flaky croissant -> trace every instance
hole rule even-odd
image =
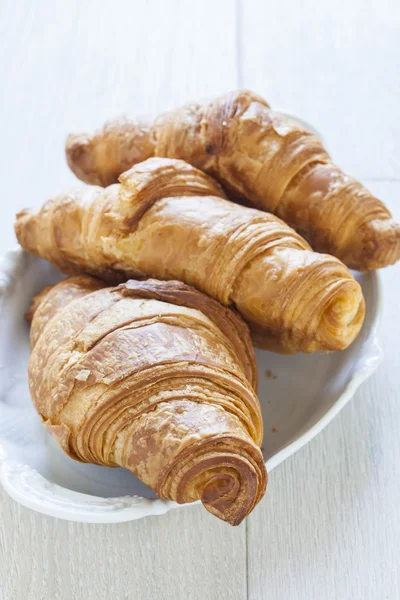
[[[23,211],[17,215],[16,232],[19,242],[24,248],[49,260],[67,273],[88,272],[110,281],[120,278],[150,276],[162,279],[177,279],[190,284],[226,305],[234,305],[251,326],[254,338],[260,346],[288,353],[299,351],[333,350],[345,348],[356,336],[362,324],[365,308],[361,288],[346,267],[337,258],[312,252],[306,242],[289,227],[273,215],[234,204],[226,200],[220,187],[208,176],[183,161],[154,158],[137,165],[121,176],[121,185],[113,185],[107,188],[89,187],[71,194],[65,194],[48,201],[38,213]]]
[[[113,467],[122,466],[134,473],[160,497],[186,503],[200,499],[207,510],[233,525],[239,524],[263,496],[266,487],[267,475],[260,448],[263,432],[260,406],[254,391],[257,375],[254,355],[248,330],[239,317],[210,298],[179,282],[132,281],[110,288],[88,276],[75,276],[44,290],[34,300],[27,319],[32,320],[31,336],[32,352],[29,364],[29,384],[33,402],[48,429],[65,452],[75,460]]]
[[[332,161],[318,138],[295,121],[272,110],[262,98],[248,91],[236,91],[204,104],[190,104],[164,114],[152,121],[114,120],[93,135],[72,135],[68,137],[66,150],[68,163],[75,174],[85,182],[104,186],[116,182],[119,175],[133,165],[150,157],[157,156],[183,159],[215,177],[225,188],[233,198],[257,208],[274,213],[302,234],[316,251],[333,254],[351,268],[363,270],[375,269],[395,263],[400,257],[400,225],[393,220],[387,208],[358,182],[346,175]]]

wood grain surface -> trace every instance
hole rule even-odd
[[[322,132],[334,158],[385,201],[400,220],[400,77],[400,5],[392,1],[341,0],[333,4],[291,0],[204,0],[200,3],[157,0],[138,2],[130,0],[45,0],[38,2],[3,0],[0,4],[0,107],[2,139],[0,150],[2,191],[0,229],[0,253],[15,243],[12,226],[16,210],[37,204],[75,182],[64,161],[63,146],[67,132],[98,126],[105,119],[123,112],[132,114],[154,112],[193,98],[213,95],[240,86],[252,87],[277,107],[289,109],[310,121]],[[115,525],[92,525],[64,522],[34,513],[16,504],[0,490],[0,600],[120,600],[124,599],[281,600],[399,600],[400,592],[399,552],[400,548],[400,367],[399,266],[383,272],[384,306],[380,336],[385,355],[384,363],[333,423],[305,448],[271,473],[268,496],[238,529],[222,524],[197,505],[141,521]]]

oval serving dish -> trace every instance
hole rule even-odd
[[[63,277],[60,272],[45,261],[17,249],[7,253],[0,264],[0,482],[13,498],[33,510],[64,519],[87,522],[120,522],[163,513],[178,505],[171,501],[157,499],[153,492],[127,471],[79,463],[66,456],[45,430],[30,400],[27,379],[27,365],[29,357],[29,328],[23,317],[32,296],[45,285],[56,282]],[[263,448],[267,469],[271,470],[309,441],[328,424],[350,399],[360,384],[376,369],[383,356],[375,336],[380,306],[379,280],[377,273],[355,275],[363,288],[366,301],[366,318],[360,334],[353,344],[344,352],[286,356],[258,350],[257,357],[259,372],[259,396],[262,407],[265,430]]]
[[[0,482],[9,495],[25,506],[42,513],[67,520],[102,523],[122,522],[165,513],[171,509],[181,506],[172,501],[158,499],[152,491],[126,470],[79,463],[68,458],[45,430],[30,400],[27,377],[27,366],[30,352],[29,341],[29,328],[23,317],[30,304],[32,296],[46,285],[55,283],[64,277],[61,272],[46,262],[17,249],[8,252],[0,261]],[[264,439],[262,449],[268,472],[298,450],[324,429],[352,397],[360,384],[372,374],[381,362],[383,355],[377,340],[377,327],[381,308],[379,276],[377,272],[354,274],[362,287],[366,303],[366,316],[361,332],[351,346],[343,352],[306,354],[284,356],[261,350],[256,351],[259,374],[258,396],[261,404],[264,423]],[[320,137],[319,133],[308,123],[281,110],[284,115],[292,118]]]

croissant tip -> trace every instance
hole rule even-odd
[[[248,516],[249,512],[239,511],[241,512],[236,512],[232,514],[216,509],[211,505],[204,502],[202,502],[204,508],[214,516],[227,523],[232,526],[239,526],[244,520]]]
[[[258,498],[251,507],[243,505],[244,506],[234,506],[232,510],[215,507],[213,504],[205,502],[203,499],[201,500],[204,508],[214,516],[227,523],[232,526],[239,526],[245,519],[250,513],[261,498]]]
[[[83,134],[69,134],[66,140],[66,149],[67,157],[73,159],[78,158],[82,153],[89,143],[88,137]]]
[[[392,219],[373,220],[366,229],[366,233],[365,237],[367,241],[363,243],[362,254],[363,261],[361,265],[350,265],[354,268],[364,271],[369,271],[378,269],[393,265],[400,260],[400,224]]]
[[[30,231],[35,222],[34,213],[31,209],[23,209],[17,213],[15,218],[14,229],[15,235],[19,244],[26,250],[31,250],[30,241]]]
[[[24,208],[19,211],[15,216],[14,230],[18,239],[18,237],[20,230],[24,228],[27,222],[29,222],[34,216],[34,212],[32,209]]]
[[[86,134],[69,134],[66,141],[65,152],[67,163],[72,172],[81,180],[88,184],[105,185],[98,173],[95,158],[93,151],[92,137]]]
[[[87,136],[83,134],[71,134],[67,136],[66,145],[66,152],[67,162],[72,169],[82,158],[87,153],[90,146],[89,140]]]

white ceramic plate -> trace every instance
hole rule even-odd
[[[170,501],[157,499],[153,492],[127,471],[77,463],[65,455],[44,429],[30,401],[27,379],[27,365],[29,357],[29,332],[23,316],[30,304],[31,297],[45,285],[56,282],[64,276],[48,263],[16,249],[9,252],[0,261],[0,481],[11,496],[25,506],[42,513],[65,519],[86,522],[121,522],[164,513],[180,505]],[[358,387],[377,367],[383,358],[376,336],[380,303],[379,281],[377,272],[366,275],[355,275],[362,285],[367,307],[366,317],[361,333],[349,349],[342,353],[287,356],[278,355],[264,351],[257,351],[259,374],[259,396],[262,408],[265,431],[263,453],[269,473],[277,465],[299,449],[324,428],[352,397]],[[312,125],[280,109],[280,113],[295,120],[322,139],[321,135]]]
[[[178,505],[173,502],[157,499],[152,491],[127,471],[78,463],[66,456],[43,428],[30,400],[27,379],[27,366],[29,355],[29,329],[23,318],[32,296],[45,285],[56,282],[63,277],[61,273],[46,262],[16,249],[8,253],[0,262],[0,480],[7,492],[20,503],[39,512],[65,519],[88,522],[120,522],[163,513]],[[300,448],[324,428],[349,400],[359,385],[376,369],[383,356],[376,339],[377,320],[380,308],[378,277],[376,273],[357,275],[365,296],[367,309],[364,326],[356,341],[343,353],[283,356],[264,351],[257,351],[260,384],[259,396],[262,407],[265,430],[263,449],[266,465],[269,471]]]

